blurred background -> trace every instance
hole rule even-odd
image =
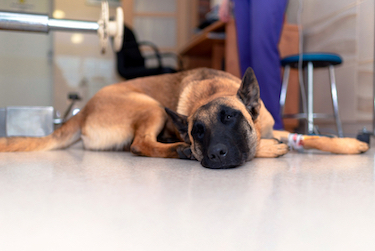
[[[0,107],[21,105],[28,106],[54,106],[56,111],[63,113],[69,105],[67,94],[71,92],[78,92],[83,99],[76,105],[83,106],[89,98],[104,86],[124,80],[116,71],[116,55],[110,48],[105,55],[100,53],[99,41],[96,34],[57,32],[51,32],[47,35],[24,32],[0,31]],[[343,57],[344,63],[336,69],[340,110],[345,132],[354,133],[363,126],[372,127],[374,34],[374,0],[303,0],[303,8],[301,14],[301,28],[304,52],[323,51],[338,53]],[[116,6],[123,6],[124,12],[125,24],[133,29],[139,40],[146,40],[154,42],[162,52],[180,53],[196,35],[199,27],[204,28],[207,21],[215,21],[215,7],[222,1],[216,0],[111,0],[110,5],[110,14],[114,15]],[[0,10],[9,11],[47,14],[56,18],[97,21],[100,16],[100,0],[1,0]],[[314,77],[315,86],[314,91],[315,99],[314,108],[316,112],[326,112],[327,108],[332,106],[330,97],[327,71],[316,70]],[[299,21],[298,14],[301,0],[290,0],[286,15],[286,22],[295,26]],[[177,59],[165,58],[163,63],[177,68]],[[143,53],[151,53],[146,48]],[[147,63],[151,65],[156,62],[151,61]]]

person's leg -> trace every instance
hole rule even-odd
[[[234,13],[236,25],[237,39],[241,75],[245,73],[247,68],[251,65],[251,61],[250,30],[250,0],[234,0]]]
[[[287,5],[287,0],[251,0],[250,7],[250,42],[251,47],[250,54],[251,61],[250,65],[254,70],[260,86],[260,95],[266,107],[274,117],[275,123],[274,129],[282,129],[283,125],[280,113],[280,108],[279,101],[281,86],[281,74],[280,57],[278,48],[284,17],[285,10]]]

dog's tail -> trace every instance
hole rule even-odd
[[[83,116],[82,111],[70,119],[59,128],[49,135],[44,137],[6,137],[0,138],[0,152],[6,152],[29,151],[43,151],[66,148],[80,139],[81,131],[81,125],[83,121]]]

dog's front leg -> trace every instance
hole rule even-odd
[[[292,148],[297,150],[304,149],[317,149],[322,151],[334,153],[339,154],[357,154],[365,152],[369,149],[369,145],[354,138],[345,138],[331,137],[315,135],[306,135],[290,133],[285,131],[273,131],[274,137],[283,142],[288,144]]]
[[[196,159],[192,153],[191,148],[191,146],[187,144],[183,145],[181,145],[176,148],[176,150],[180,159],[185,159],[196,160]]]
[[[257,148],[257,151],[255,157],[260,158],[273,158],[281,156],[287,153],[289,149],[287,145],[283,143],[281,143],[276,139],[261,139]]]
[[[369,145],[354,138],[341,138],[333,137],[333,138],[321,136],[303,136],[303,147],[306,149],[317,149],[322,151],[334,153],[339,154],[357,154],[366,152],[369,148]]]
[[[153,140],[147,139],[147,137],[136,137],[131,146],[130,151],[134,154],[141,156],[156,157],[168,158],[172,158],[191,159],[192,153],[191,155],[190,145],[183,142],[173,143],[163,143],[157,142]]]

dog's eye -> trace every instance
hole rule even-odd
[[[192,135],[198,137],[196,138],[202,139],[204,137],[205,131],[205,127],[204,125],[200,123],[197,123],[193,126]]]
[[[231,112],[226,111],[222,111],[220,115],[221,119],[222,122],[225,123],[232,121],[238,114],[238,112],[236,111],[229,111]]]

